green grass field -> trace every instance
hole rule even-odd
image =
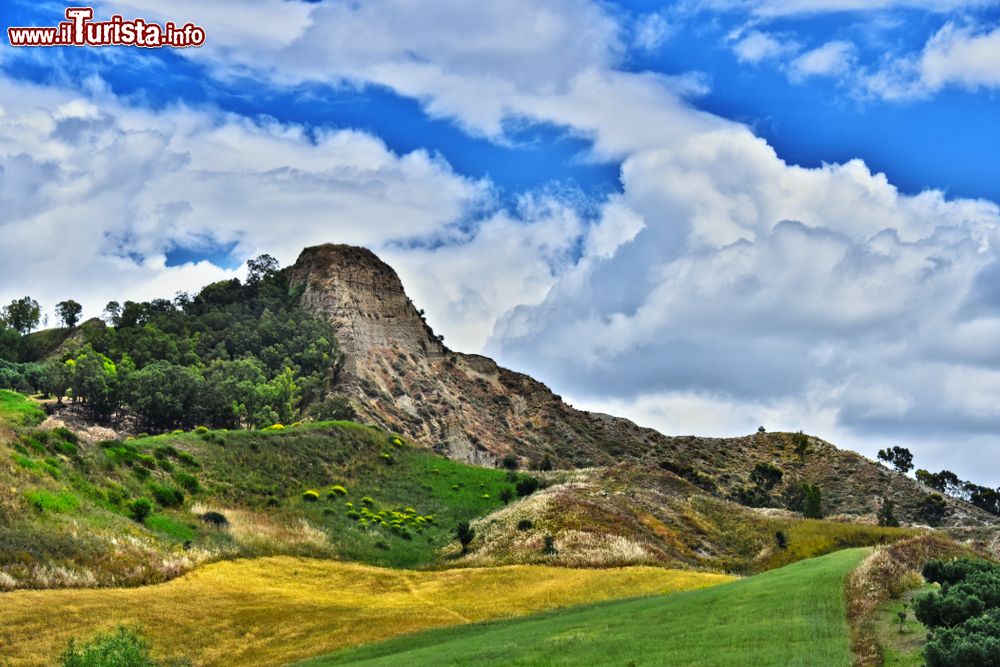
[[[45,419],[45,412],[36,402],[18,393],[7,390],[0,390],[0,423],[5,422],[13,426],[29,426],[37,424]]]
[[[323,667],[344,664],[390,666],[451,665],[659,665],[712,667],[821,665],[825,667],[850,666],[852,659],[844,602],[844,582],[848,573],[863,559],[866,549],[848,549],[713,588],[661,597],[651,597],[596,605],[514,621],[433,631],[401,638],[308,661],[301,667]]]

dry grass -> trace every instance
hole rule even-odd
[[[201,515],[210,510],[223,514],[228,522],[227,530],[234,541],[243,546],[261,549],[303,546],[324,547],[330,545],[326,534],[303,518],[290,518],[258,511],[195,503],[191,508],[192,514]]]
[[[924,582],[920,572],[925,563],[932,558],[946,558],[972,555],[968,549],[947,538],[937,535],[924,535],[900,541],[888,546],[876,548],[849,576],[846,583],[847,614],[851,626],[854,663],[857,667],[882,665],[882,654],[873,625],[873,615],[878,607],[887,601],[898,597],[908,590],[919,586]]]
[[[49,665],[71,637],[87,637],[125,622],[143,625],[157,648],[166,655],[188,655],[196,665],[260,665],[281,664],[314,655],[429,628],[513,616],[593,601],[708,587],[731,580],[727,576],[645,567],[600,570],[529,566],[437,571],[396,570],[310,559],[277,557],[214,563],[165,584],[135,589],[20,591],[0,594],[0,652],[11,666]]]

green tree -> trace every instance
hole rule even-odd
[[[894,468],[898,472],[905,474],[914,467],[913,462],[913,455],[908,449],[896,446],[878,451],[878,459]]]
[[[884,497],[877,513],[877,518],[879,526],[888,527],[898,527],[900,524],[894,513],[895,507],[894,503],[890,498]]]
[[[935,527],[941,524],[946,515],[947,509],[947,504],[943,496],[935,493],[925,496],[919,504],[916,512],[917,518],[923,521],[928,525]]]
[[[475,536],[475,531],[468,522],[461,522],[456,525],[455,534],[461,545],[463,554],[468,553],[468,548]]]
[[[68,300],[57,303],[56,308],[57,315],[65,327],[74,328],[79,321],[82,310],[82,305],[73,300]]]
[[[805,484],[803,487],[804,494],[802,511],[804,517],[808,518],[819,519],[823,517],[822,506],[822,493],[819,487],[814,484]]]
[[[22,335],[26,334],[38,326],[41,318],[41,310],[38,302],[26,295],[20,299],[13,300],[10,304],[2,309],[2,318],[10,327]]]

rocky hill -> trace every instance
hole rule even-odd
[[[855,453],[844,451],[820,439],[785,433],[761,433],[735,438],[669,437],[625,419],[573,409],[541,383],[528,376],[501,367],[487,357],[448,350],[407,296],[396,272],[366,248],[329,244],[306,248],[287,273],[294,288],[301,291],[301,303],[307,310],[332,322],[344,357],[332,391],[350,401],[363,420],[386,426],[457,460],[482,465],[496,465],[505,455],[514,454],[524,466],[537,465],[547,457],[557,468],[580,468],[632,462],[679,472],[717,495],[728,496],[749,483],[749,473],[758,462],[774,464],[784,472],[783,483],[773,491],[776,498],[787,487],[804,482],[817,484],[823,489],[825,513],[856,516],[873,516],[883,497],[894,499],[900,519],[916,523],[916,507],[932,490]],[[965,503],[949,499],[945,524],[970,528],[994,526],[1000,519]]]

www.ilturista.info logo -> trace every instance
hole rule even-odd
[[[16,47],[63,46],[133,46],[147,48],[171,47],[175,48],[198,47],[205,43],[206,33],[203,28],[190,23],[180,26],[171,21],[162,25],[139,18],[128,20],[119,15],[112,16],[110,20],[95,22],[93,9],[88,7],[66,8],[65,15],[67,20],[54,27],[11,27],[7,29],[10,45]]]

